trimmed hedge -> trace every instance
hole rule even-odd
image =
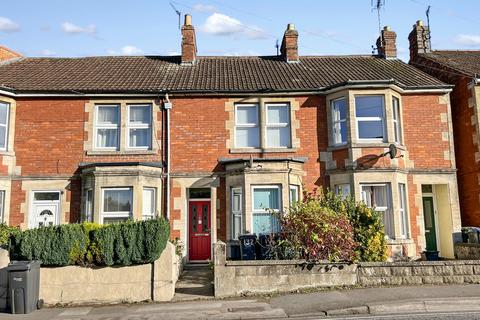
[[[0,226],[0,248],[4,248],[8,249],[9,241],[10,238],[13,233],[21,232],[20,231],[18,227],[12,227],[7,225],[3,223],[1,223]]]
[[[27,230],[12,234],[10,238],[10,255],[12,259],[21,260],[41,260],[43,265],[52,266],[63,266],[75,264],[84,266],[101,265],[125,265],[149,263],[159,258],[166,245],[169,235],[169,223],[163,217],[151,220],[134,222],[130,221],[108,225],[100,225],[91,223],[58,225]]]

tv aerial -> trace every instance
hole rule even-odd
[[[170,1],[169,3],[172,8],[178,16],[178,27],[180,31],[181,28],[181,18],[182,12],[177,9],[174,5],[173,2]]]

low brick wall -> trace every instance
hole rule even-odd
[[[372,287],[377,286],[390,285],[449,284],[480,284],[480,260],[425,261],[407,262],[343,264],[335,263],[322,263],[308,264],[304,261],[287,260],[226,261],[226,245],[222,242],[217,242],[214,247],[215,286],[215,297],[237,296],[248,293],[260,293],[285,292],[314,287],[352,286],[359,285]]]
[[[214,276],[215,296],[220,297],[237,296],[248,293],[257,293],[286,292],[301,289],[316,287],[345,286],[350,286],[356,284],[357,280],[357,265],[353,264],[311,263],[307,263],[301,260],[270,260],[230,261],[226,261],[226,245],[222,242],[218,242],[215,246],[214,265],[215,269]]]
[[[160,258],[152,264],[139,265],[120,267],[109,267],[87,268],[77,266],[55,267],[41,267],[40,272],[40,297],[47,305],[60,304],[75,304],[133,302],[137,302],[149,300],[158,301],[170,301],[173,297],[175,290],[175,285],[180,273],[180,261],[175,252],[175,245],[168,243]]]
[[[480,261],[475,261],[425,261],[405,263],[360,263],[358,267],[358,284],[366,286],[397,285],[439,284],[463,284],[480,283]]]
[[[468,243],[456,243],[454,246],[455,256],[457,259],[468,260],[480,260],[480,244]]]

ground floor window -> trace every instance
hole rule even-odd
[[[102,223],[106,224],[120,222],[125,221],[132,217],[132,204],[133,200],[132,193],[132,188],[127,187],[125,188],[106,188],[102,189],[102,199],[103,203],[102,208]]]
[[[233,240],[237,240],[239,235],[243,233],[242,223],[243,207],[242,203],[243,197],[242,192],[242,188],[231,188],[231,211],[232,215],[231,220],[232,221],[231,226],[231,237]]]
[[[381,215],[385,230],[385,235],[390,238],[394,238],[393,214],[392,210],[391,201],[391,192],[390,185],[387,183],[383,184],[361,184],[362,195],[362,199],[368,207],[375,208],[373,209],[381,214]]]
[[[143,189],[142,204],[143,202],[142,215],[142,219],[144,220],[153,219],[156,215],[156,188],[148,187],[144,187]]]
[[[349,196],[350,196],[350,184],[338,184],[334,186],[335,194],[341,196],[343,200],[344,199]]]
[[[256,186],[252,188],[253,233],[256,234],[267,234],[280,231],[280,225],[277,217],[270,212],[272,211],[279,212],[281,207],[281,190],[279,186]]]
[[[93,189],[88,189],[87,191],[86,189],[86,193],[85,212],[85,221],[92,222],[93,222]]]
[[[294,204],[292,203],[299,201],[299,186],[297,185],[290,185],[290,194],[289,198],[290,200],[290,204]]]
[[[409,238],[409,221],[408,217],[407,200],[406,186],[402,183],[399,183],[399,200],[401,229],[401,234],[402,238],[407,239]]]
[[[6,223],[5,218],[5,213],[4,215],[5,207],[5,192],[4,190],[0,190],[0,223]]]

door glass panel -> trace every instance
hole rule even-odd
[[[34,195],[34,200],[37,201],[54,201],[59,200],[59,193],[57,192],[35,192]]]
[[[422,193],[432,193],[433,191],[432,185],[422,185]]]
[[[204,204],[202,208],[203,215],[202,216],[202,223],[203,223],[202,227],[202,231],[204,232],[208,232],[208,205],[206,204]]]
[[[197,207],[198,206],[194,205],[192,207],[192,228],[193,232],[197,232],[198,227],[197,224]]]
[[[425,205],[424,208],[425,224],[425,228],[428,229],[433,228],[433,222],[432,215],[433,217],[432,210],[432,203],[430,198],[424,198]]]

